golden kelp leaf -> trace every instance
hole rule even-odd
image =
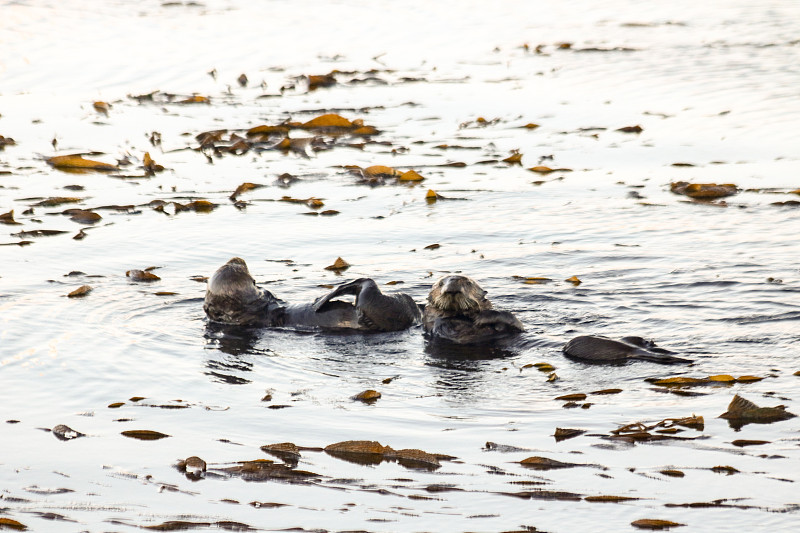
[[[352,135],[365,137],[366,136],[376,135],[380,133],[378,129],[372,126],[366,125],[368,126],[361,126],[354,129],[351,133]]]
[[[92,287],[88,285],[84,285],[70,292],[67,296],[70,298],[74,298],[83,297],[87,295],[92,291]]]
[[[388,450],[385,454],[387,458],[396,460],[402,465],[411,468],[422,466],[433,467],[439,467],[440,463],[439,459],[443,457],[417,449]],[[443,456],[447,458],[450,456]]]
[[[376,441],[344,441],[329,445],[324,448],[324,451],[331,453],[362,454],[383,454],[387,451],[393,450],[388,446],[384,446]]]
[[[582,434],[586,433],[586,430],[565,428],[556,428],[553,436],[557,442],[568,439],[576,437]]]
[[[549,373],[555,371],[555,367],[549,364],[536,364],[538,365],[534,365],[540,372]]]
[[[12,529],[22,531],[26,530],[27,526],[15,520],[8,518],[0,517],[0,529]]]
[[[671,192],[688,196],[695,199],[707,200],[730,196],[738,193],[739,189],[736,185],[732,184],[700,183],[690,183],[683,181],[671,183],[670,188]]]
[[[672,386],[695,385],[699,385],[707,383],[706,379],[683,377],[674,377],[654,381],[653,384],[661,386]]]
[[[306,76],[308,81],[309,90],[314,90],[321,87],[328,87],[333,85],[337,83],[332,71],[331,73],[323,75],[310,75]]]
[[[534,285],[545,284],[554,281],[550,278],[542,277],[527,277],[523,279],[523,284]]]
[[[429,250],[434,250],[439,248],[442,246],[438,243],[433,243],[435,244],[431,244],[424,247],[424,249]]]
[[[714,376],[709,376],[707,379],[712,382],[722,382],[731,383],[735,381],[734,377],[730,375],[712,375]]]
[[[599,495],[597,496],[588,496],[584,498],[585,501],[594,502],[600,502],[615,503],[635,500],[639,500],[641,498],[621,496],[607,495]]]
[[[0,150],[3,150],[5,146],[11,146],[16,145],[16,143],[14,139],[9,137],[6,137],[2,135],[0,135]]]
[[[418,182],[424,180],[425,178],[413,170],[409,170],[396,178],[400,181],[409,182]]]
[[[740,376],[734,381],[741,383],[757,382],[765,378],[761,377],[746,375],[744,376]]]
[[[261,125],[249,129],[246,133],[247,136],[265,135],[276,134],[287,135],[291,128],[287,125],[279,125],[275,126],[271,125]]]
[[[582,283],[580,279],[576,276],[572,276],[572,277],[565,279],[565,281],[569,282],[576,286],[580,285]]]
[[[149,152],[145,152],[143,159],[143,167],[147,174],[151,175],[157,172],[160,172],[164,170],[164,167],[155,163],[155,162],[150,155]]]
[[[627,133],[637,133],[635,134],[642,133],[643,129],[640,125],[637,125],[633,126],[628,126],[617,129],[616,131]]]
[[[685,526],[685,524],[678,523],[665,520],[651,519],[642,519],[631,522],[631,525],[635,527],[640,529],[657,530],[667,529],[673,527]]]
[[[185,204],[181,204],[177,202],[173,202],[175,209],[176,213],[183,211],[194,211],[200,213],[210,212],[218,206],[215,204],[206,200],[195,200]]]
[[[425,198],[426,202],[430,204],[435,202],[441,197],[434,190],[430,189],[429,189],[426,194]]]
[[[622,392],[622,389],[616,388],[608,388],[610,389],[606,389],[590,392],[590,394],[600,395],[604,395],[617,394]]]
[[[737,394],[730,403],[726,412],[719,416],[739,425],[743,425],[747,423],[770,423],[795,417],[796,415],[787,411],[785,406],[781,405],[773,407],[761,407]]]
[[[139,281],[148,282],[157,281],[161,279],[160,277],[156,275],[151,272],[143,270],[134,269],[126,272],[126,276],[130,278],[133,281]]]
[[[285,443],[280,443],[265,445],[260,447],[261,450],[267,452],[272,452],[284,454],[289,454],[300,455],[300,448],[293,443],[289,442],[283,442]]]
[[[546,381],[549,382],[554,382],[560,379],[555,372],[552,372],[548,377]]]
[[[380,165],[376,165],[365,168],[362,172],[365,178],[398,178],[403,175],[403,173],[391,167]]]
[[[539,456],[533,456],[522,460],[520,464],[526,467],[538,470],[547,470],[561,468],[568,468],[580,465],[573,463],[567,463]]]
[[[33,206],[52,207],[61,205],[66,204],[83,202],[83,198],[73,197],[51,197],[33,204]]]
[[[170,436],[156,431],[148,430],[129,430],[121,432],[122,435],[131,438],[142,440],[156,440],[168,437]]]
[[[531,130],[540,127],[540,125],[535,123],[529,123],[525,125],[524,124],[523,128]]]
[[[209,104],[211,100],[207,97],[199,95],[194,95],[183,100],[178,101],[179,104],[194,104],[198,103]]]
[[[61,169],[78,169],[104,171],[113,171],[118,170],[117,166],[84,158],[79,154],[75,154],[73,155],[55,156],[47,159],[46,162],[52,166]]]
[[[99,214],[90,210],[76,209],[70,209],[63,212],[68,215],[72,221],[84,224],[94,224],[102,219],[102,216]]]
[[[671,469],[666,469],[660,471],[661,474],[672,477],[678,477],[680,478],[685,477],[685,473],[679,470]]]
[[[95,101],[93,104],[94,109],[98,112],[108,116],[108,113],[111,106],[107,103],[102,101]]]
[[[357,400],[366,403],[372,403],[381,397],[381,393],[372,389],[368,389],[359,393],[352,397],[353,400]]]
[[[546,166],[533,166],[535,167],[528,168],[528,170],[541,174],[548,174],[555,171],[551,168]]]
[[[14,211],[12,210],[6,213],[0,214],[0,223],[8,225],[22,225],[18,222],[14,219]]]
[[[351,121],[339,115],[330,113],[332,114],[325,114],[303,123],[301,127],[305,129],[326,128],[335,128],[350,129],[354,126]]]
[[[340,257],[338,257],[333,264],[328,266],[323,269],[327,270],[336,271],[341,271],[345,270],[351,266],[351,265],[344,260]]]
[[[560,396],[555,398],[555,400],[566,401],[581,401],[586,399],[587,395],[582,393],[576,393],[570,394]]]
[[[742,439],[738,439],[731,442],[732,445],[739,447],[751,446],[758,445],[769,444],[771,441],[759,440]]]
[[[179,294],[177,292],[167,291],[159,291],[152,293],[157,296],[170,296]]]
[[[522,154],[518,152],[514,152],[513,154],[508,157],[502,160],[504,162],[510,164],[517,164],[521,165],[522,155]]]
[[[106,407],[114,409],[119,408],[125,404],[125,402],[115,402],[110,404]]]
[[[725,473],[726,475],[730,475],[735,474],[741,472],[733,467],[725,465],[719,465],[711,468],[712,471],[718,473]]]

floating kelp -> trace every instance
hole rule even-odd
[[[126,277],[130,277],[131,281],[142,282],[148,282],[159,281],[161,278],[158,276],[147,270],[136,270],[132,270],[126,271]]]
[[[0,135],[0,150],[2,150],[7,146],[11,146],[16,145],[16,143],[14,139],[9,137],[6,137],[2,135]]]
[[[73,154],[71,155],[56,156],[46,159],[47,163],[55,168],[62,170],[85,171],[114,171],[119,170],[118,166],[106,163],[83,158],[81,154]]]
[[[14,209],[6,213],[0,214],[0,224],[13,225],[22,225],[14,219]]]
[[[351,265],[346,261],[340,257],[337,257],[333,264],[332,264],[323,268],[326,270],[329,270],[338,273],[342,272],[348,269]]]
[[[735,377],[725,374],[714,375],[703,378],[694,378],[681,376],[668,378],[648,378],[644,380],[657,386],[670,387],[687,387],[717,385],[730,385],[736,383],[750,383],[759,381],[765,378],[747,375],[743,376]]]
[[[320,475],[312,472],[301,470],[297,470],[288,465],[279,463],[265,459],[257,459],[248,461],[241,461],[230,467],[214,468],[213,471],[217,472],[221,472],[231,476],[243,478],[246,481],[259,482],[275,480],[291,482],[303,483],[312,481],[321,477]]]
[[[9,529],[21,531],[27,530],[27,526],[20,522],[9,518],[4,517],[0,517],[0,529]]]
[[[740,428],[747,424],[752,423],[766,424],[789,419],[797,416],[790,412],[786,411],[786,406],[780,405],[773,407],[760,407],[750,401],[736,394],[730,403],[726,412],[720,415],[719,418],[727,419],[730,426],[736,429]]]
[[[91,286],[87,285],[84,285],[70,292],[67,296],[70,298],[81,298],[86,296],[93,290]]]
[[[157,431],[147,430],[128,430],[120,433],[124,436],[140,440],[157,440],[169,437],[171,436]]]
[[[388,446],[384,446],[376,441],[344,441],[324,447],[324,451],[334,457],[351,462],[364,465],[376,465],[384,461],[395,461],[407,468],[431,470],[441,467],[440,460],[451,460],[455,457],[441,454],[433,454],[416,449],[407,449],[395,450]]]
[[[586,430],[566,428],[556,428],[554,435],[553,435],[557,443],[558,442],[576,437],[586,433]]]
[[[563,491],[553,491],[541,489],[536,490],[519,492],[514,493],[510,492],[500,492],[499,494],[516,497],[522,499],[544,500],[561,501],[579,501],[584,498],[581,494]]]
[[[370,404],[375,402],[381,398],[381,393],[372,389],[368,389],[357,394],[352,397],[353,400],[355,400]]]
[[[69,209],[62,212],[63,215],[69,216],[72,221],[84,224],[94,224],[98,222],[102,219],[101,215],[90,210],[78,209]]]
[[[619,439],[628,442],[641,442],[665,440],[692,440],[694,437],[678,437],[657,432],[650,432],[657,429],[668,429],[677,426],[681,426],[691,428],[702,432],[704,428],[704,420],[702,416],[691,415],[691,417],[677,418],[668,418],[649,425],[638,422],[624,425],[617,429],[611,431],[611,436],[604,438]]]
[[[631,525],[639,529],[656,530],[662,530],[676,527],[685,526],[686,524],[677,523],[665,520],[651,519],[641,519],[631,522]]]
[[[693,199],[706,200],[711,200],[734,195],[739,192],[738,186],[731,184],[701,183],[691,183],[684,181],[670,183],[670,189],[672,193],[685,195]]]
[[[584,501],[590,502],[611,503],[620,503],[630,501],[640,500],[642,498],[624,496],[606,495],[600,495],[596,496],[588,496],[584,497]]]
[[[531,456],[519,462],[522,466],[536,470],[546,470],[568,468],[580,466],[588,466],[583,464],[562,462],[557,460],[547,458],[538,456]]]
[[[235,189],[235,191],[228,197],[233,201],[237,201],[238,196],[246,192],[260,188],[265,187],[265,185],[257,184],[248,182],[244,182]]]

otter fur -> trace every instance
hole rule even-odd
[[[508,312],[494,310],[491,303],[486,297],[486,292],[470,277],[459,275],[450,275],[439,280],[433,285],[428,297],[423,316],[423,326],[427,335],[436,340],[443,340],[459,344],[472,344],[489,342],[524,331],[524,327],[518,319]]]
[[[330,329],[351,329],[363,331],[396,331],[406,329],[419,322],[421,315],[420,309],[410,296],[401,293],[390,295],[383,294],[372,279],[362,278],[342,284],[326,295],[306,304],[288,304],[277,298],[270,292],[257,286],[243,259],[234,257],[219,268],[209,280],[204,302],[204,310],[210,321],[224,324],[251,327],[304,327]],[[333,299],[343,295],[354,295],[356,300],[352,303]]]

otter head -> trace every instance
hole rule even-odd
[[[205,297],[204,310],[210,319],[217,322],[240,325],[258,325],[267,318],[266,308],[274,299],[270,293],[259,288],[250,274],[245,261],[239,257],[234,257],[216,271],[209,281]]]
[[[450,275],[441,279],[434,284],[428,296],[428,303],[433,307],[444,312],[463,314],[469,314],[491,309],[491,303],[485,298],[486,292],[475,281],[468,277],[459,275]]]

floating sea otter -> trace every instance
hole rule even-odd
[[[309,304],[288,304],[278,299],[268,291],[257,286],[242,258],[234,257],[216,271],[209,281],[204,304],[204,310],[211,321],[225,324],[242,326],[293,327],[312,327],[328,329],[352,329],[366,331],[396,331],[405,329],[419,322],[421,315],[420,309],[410,296],[403,294],[384,295],[372,279],[363,278],[340,285],[331,292]],[[342,295],[355,295],[355,303],[333,300]]]
[[[693,361],[671,355],[675,353],[659,347],[653,341],[634,336],[627,337],[617,340],[599,336],[579,336],[569,341],[564,347],[563,352],[572,358],[595,363],[618,363],[633,359],[644,360],[663,364],[688,363]]]
[[[520,321],[509,312],[493,310],[491,302],[485,297],[486,293],[475,281],[468,277],[459,275],[450,275],[441,279],[434,284],[429,294],[423,317],[423,324],[425,332],[434,339],[441,339],[460,344],[471,344],[488,342],[522,332],[524,328]]]

